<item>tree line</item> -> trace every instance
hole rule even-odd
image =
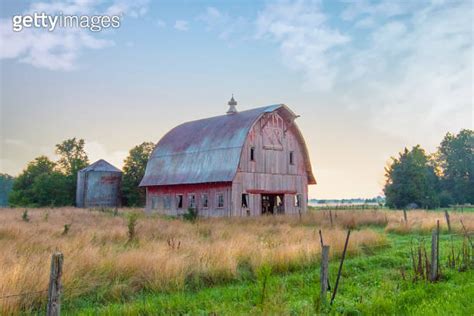
[[[447,207],[451,205],[468,204],[474,204],[474,130],[464,129],[457,134],[446,133],[435,153],[429,155],[418,145],[409,149],[405,148],[397,157],[392,157],[390,165],[385,168],[386,183],[384,189],[386,200],[386,205],[391,208],[422,208],[431,209],[439,207]]]
[[[29,163],[19,176],[15,178],[5,174],[0,174],[0,183],[12,183],[8,198],[8,205],[13,206],[27,206],[31,207],[54,206],[74,206],[76,197],[77,177],[77,172],[90,164],[85,148],[85,140],[73,138],[66,140],[55,146],[55,153],[58,158],[55,162],[45,156],[39,156]],[[122,206],[143,206],[145,202],[145,191],[138,186],[144,174],[147,162],[154,147],[153,142],[145,142],[132,148],[124,161],[122,183]]]

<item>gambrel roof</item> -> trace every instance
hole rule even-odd
[[[233,181],[239,165],[240,156],[248,134],[253,125],[265,114],[277,111],[279,115],[290,123],[297,117],[285,104],[277,104],[243,111],[233,114],[223,115],[184,123],[172,129],[160,140],[152,153],[147,165],[145,175],[140,184],[142,186],[189,184],[219,182],[229,182]],[[294,126],[304,155],[309,184],[314,184],[315,180],[312,172],[307,149],[302,136],[295,124]]]

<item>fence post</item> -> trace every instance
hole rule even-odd
[[[448,231],[451,232],[451,227],[449,214],[447,209],[445,209],[445,216],[448,228]]]
[[[437,243],[437,275],[438,279],[440,274],[441,274],[440,261],[440,245],[439,247],[440,241],[440,224],[438,219],[437,221],[437,235],[436,239]]]
[[[61,282],[63,259],[63,254],[59,252],[56,252],[52,255],[51,262],[50,279],[49,284],[48,293],[47,316],[60,316],[60,303],[61,287]]]
[[[332,210],[329,210],[330,220],[331,227],[333,227],[333,221]]]
[[[322,232],[323,231],[319,230],[320,242],[321,247],[322,251],[324,247],[323,235],[322,237]],[[327,290],[330,291],[331,291],[330,281],[329,279],[329,275],[327,278]]]
[[[336,281],[335,286],[331,299],[331,305],[332,305],[334,300],[337,293],[338,286],[340,278],[342,271],[343,264],[345,257],[346,252],[351,231],[349,229],[348,231],[344,247],[340,264]]]
[[[435,281],[437,280],[438,274],[438,255],[437,230],[433,229],[432,233],[431,248],[431,262],[430,277],[430,281],[434,282]]]
[[[326,304],[326,293],[328,289],[328,272],[329,252],[330,246],[323,246],[322,249],[322,253],[321,270],[320,274],[321,290],[321,303],[322,305]]]
[[[403,213],[405,222],[405,224],[408,224],[407,214],[406,209],[403,209]]]

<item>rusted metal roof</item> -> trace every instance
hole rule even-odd
[[[99,171],[104,172],[119,172],[121,173],[122,171],[106,161],[102,159],[100,159],[92,164],[85,168],[80,170],[79,172]]]
[[[236,174],[242,150],[247,136],[254,123],[264,114],[277,111],[289,120],[295,119],[296,115],[283,104],[277,104],[234,113],[230,115],[223,115],[184,123],[172,129],[159,141],[152,154],[147,165],[144,177],[139,186],[167,185],[222,182],[231,182]],[[314,180],[304,140],[300,137],[303,142],[304,152],[307,164],[309,182],[314,184]]]

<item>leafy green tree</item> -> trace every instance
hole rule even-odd
[[[52,161],[46,156],[40,156],[28,164],[26,169],[15,179],[12,190],[9,196],[9,204],[13,206],[34,206],[49,205],[50,200],[45,204],[40,204],[39,200],[45,201],[47,197],[38,196],[38,192],[35,189],[35,183],[39,178],[48,176],[53,173],[56,166],[56,163]]]
[[[8,196],[10,192],[12,189],[14,178],[8,174],[0,173],[0,207],[9,205],[8,204]]]
[[[69,201],[68,204],[74,204],[77,184],[77,175],[78,171],[84,168],[89,164],[88,157],[85,151],[85,141],[82,139],[71,138],[66,140],[59,144],[57,144],[55,152],[59,157],[57,164],[60,171],[68,178],[63,184],[64,185],[63,189],[67,192]]]
[[[32,190],[34,193],[35,204],[39,206],[59,206],[72,205],[69,192],[65,189],[70,185],[70,181],[67,176],[62,173],[55,170],[48,174],[42,174],[37,177],[34,182],[32,186]]]
[[[441,185],[443,192],[443,206],[448,203],[453,203],[460,204],[469,203],[474,204],[474,130],[463,129],[456,135],[447,133],[441,143],[435,156],[441,180]]]
[[[438,179],[434,168],[424,150],[418,145],[409,150],[405,148],[404,152],[400,153],[398,158],[392,157],[392,164],[385,169],[386,173],[386,182],[384,190],[386,197],[386,203],[389,208],[403,208],[415,202],[419,207],[428,208],[434,208],[439,205],[438,190]]]
[[[138,145],[131,149],[128,156],[124,161],[122,187],[123,205],[132,206],[141,206],[145,205],[145,190],[139,187],[139,184],[145,173],[146,166],[150,156],[154,148],[154,144],[151,142],[143,142],[142,144]]]

